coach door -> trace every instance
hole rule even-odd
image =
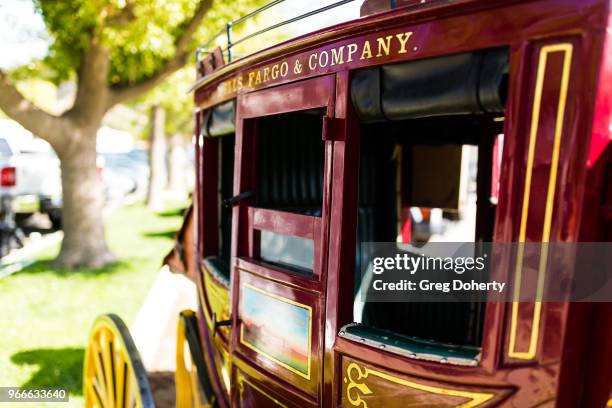
[[[232,315],[233,391],[232,398],[235,405],[249,407],[274,405],[303,407],[320,405],[322,393],[323,361],[324,296],[326,283],[328,251],[327,247],[334,123],[335,76],[324,76],[239,96],[237,103],[237,123],[236,170],[233,203],[234,230],[232,236],[233,269],[232,296]]]

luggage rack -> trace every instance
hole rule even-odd
[[[256,16],[262,12],[284,2],[286,0],[275,0],[235,20],[226,23],[211,39],[201,46],[197,48],[195,53],[196,63],[200,61],[200,57],[204,54],[209,54],[213,52],[211,45],[220,37],[226,35],[226,45],[220,50],[226,54],[228,63],[232,63],[233,59],[232,48],[235,46],[255,37],[270,31],[309,17],[316,15],[354,1],[356,0],[341,0],[285,20],[279,22],[246,35],[243,37],[234,41],[232,36],[233,32],[233,28]]]

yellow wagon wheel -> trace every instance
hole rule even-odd
[[[83,381],[84,385],[85,407],[90,408],[155,408],[150,387],[142,361],[127,328],[121,319],[113,314],[98,316],[93,326],[90,335],[85,357]]]
[[[206,375],[206,368],[201,350],[201,346],[195,313],[190,310],[183,310],[179,315],[177,335],[176,360],[175,382],[176,386],[176,408],[209,408],[215,406],[215,400],[214,393]]]

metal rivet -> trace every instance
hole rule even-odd
[[[344,336],[345,334],[345,332],[344,331],[340,331],[339,334],[340,336]]]
[[[365,338],[361,338],[360,341],[365,343],[366,341],[366,339]]]
[[[386,346],[384,344],[380,344],[379,347],[380,349],[384,349]]]
[[[411,358],[416,358],[417,354],[416,356],[416,353],[410,353],[409,356]]]
[[[449,363],[448,362],[448,360],[446,358],[442,358],[439,362],[443,364]]]

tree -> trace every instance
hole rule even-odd
[[[10,117],[38,136],[48,141],[57,153],[61,163],[64,210],[63,214],[64,238],[56,263],[69,267],[98,267],[113,261],[114,257],[106,244],[102,219],[103,201],[102,187],[96,167],[96,133],[106,113],[115,105],[130,100],[151,90],[188,62],[197,43],[218,30],[224,22],[235,18],[254,6],[255,0],[245,0],[212,5],[213,0],[68,0],[56,1],[34,0],[36,8],[41,14],[53,41],[45,58],[37,63],[8,73],[0,71],[0,108]],[[60,115],[52,115],[27,100],[17,88],[16,81],[25,76],[39,76],[58,83],[72,79],[78,83],[73,106]]]
[[[152,157],[156,149],[163,150],[164,157],[156,162],[157,166],[153,167],[155,160],[151,161],[151,167],[150,188],[156,183],[160,186],[168,188],[176,193],[189,187],[184,181],[184,172],[186,160],[184,146],[190,140],[191,132],[193,128],[193,113],[184,109],[190,102],[190,95],[185,92],[191,84],[193,76],[192,70],[183,68],[143,98],[141,106],[148,111],[152,109],[163,109],[165,115],[161,133],[165,134],[165,140],[155,139],[155,129],[151,126],[149,139]],[[155,199],[149,196],[149,205],[155,209]]]
[[[152,209],[157,211],[161,210],[162,191],[165,185],[165,155],[166,151],[165,142],[165,112],[164,108],[158,105],[154,105],[151,109],[151,128],[150,132],[151,136],[149,140],[149,164],[150,174],[147,195],[147,205]]]

